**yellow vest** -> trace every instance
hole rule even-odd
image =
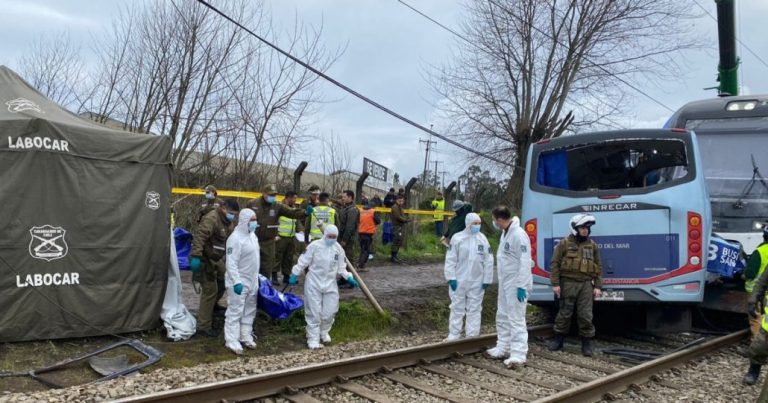
[[[431,204],[433,210],[444,211],[445,209],[445,199],[441,199],[443,200],[433,200]],[[434,220],[437,221],[442,221],[443,219],[443,215],[441,214],[435,214],[434,216]]]
[[[768,332],[768,322],[766,321],[768,318],[768,296],[767,296],[764,301],[764,314],[762,315],[762,319],[761,324],[764,331]]]
[[[284,216],[280,216],[279,218],[278,235],[281,237],[292,237],[295,235],[296,227],[296,220]]]
[[[754,286],[756,282],[760,277],[768,266],[768,244],[764,244],[757,248],[756,252],[759,253],[761,266],[759,269],[757,274],[754,279],[749,280],[745,281],[745,290],[750,293],[753,291]]]
[[[331,224],[335,224],[335,220],[336,210],[331,207],[327,206],[316,206],[311,216],[310,225],[310,235],[312,239],[319,239],[323,237],[323,233],[321,229],[317,227],[317,221],[321,219],[324,225]]]

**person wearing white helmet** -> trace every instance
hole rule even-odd
[[[602,267],[598,248],[596,243],[590,238],[591,228],[596,222],[594,216],[587,214],[577,214],[570,219],[570,230],[571,234],[559,242],[555,248],[550,265],[552,289],[559,299],[559,308],[554,327],[555,336],[549,347],[553,351],[562,349],[565,336],[569,331],[574,310],[576,310],[579,333],[582,339],[582,355],[589,356],[593,355],[591,341],[595,334],[595,329],[592,322],[593,312],[593,299],[601,296],[602,280]]]
[[[524,364],[527,359],[528,343],[528,334],[526,322],[527,295],[532,291],[532,281],[531,268],[533,264],[531,253],[531,246],[529,237],[521,227],[519,218],[512,215],[510,209],[505,206],[498,206],[492,211],[493,223],[494,227],[502,232],[496,257],[499,283],[496,319],[497,337],[497,342],[496,346],[486,351],[486,356],[495,359],[507,358],[503,363],[509,368],[516,368]]]
[[[254,349],[256,345],[253,335],[253,323],[256,315],[258,290],[259,286],[260,248],[255,232],[258,226],[256,214],[253,210],[247,208],[240,211],[237,226],[227,240],[226,245],[226,266],[225,283],[228,305],[225,315],[225,323],[224,330],[226,347],[239,356],[243,352],[243,346]]]
[[[452,237],[445,261],[444,272],[445,278],[449,285],[449,294],[451,301],[450,308],[448,341],[456,340],[461,337],[463,321],[466,315],[466,321],[465,332],[467,338],[479,335],[481,322],[482,303],[484,291],[493,280],[493,267],[494,261],[490,246],[485,236],[480,232],[481,226],[481,220],[479,215],[475,213],[468,213],[465,219],[465,229]]]
[[[289,284],[294,285],[298,283],[298,276],[307,270],[304,287],[306,332],[308,348],[317,349],[324,347],[319,342],[330,343],[331,339],[329,334],[339,307],[339,296],[336,278],[338,274],[355,288],[358,284],[353,275],[346,270],[346,259],[343,248],[337,242],[339,232],[337,227],[333,224],[324,226],[323,238],[313,241],[299,258],[297,263],[293,266]]]

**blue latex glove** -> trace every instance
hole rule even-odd
[[[193,256],[190,261],[190,269],[192,272],[197,273],[200,269],[201,265],[201,261],[200,257],[194,256]]]
[[[240,296],[243,290],[243,286],[242,283],[238,283],[233,286],[234,293]]]
[[[482,285],[482,289],[485,290],[487,289],[490,284],[484,283]]]
[[[346,280],[349,285],[350,285],[354,288],[359,286],[358,282],[357,282],[353,276],[351,276]]]
[[[527,295],[526,289],[522,288],[517,288],[517,298],[519,302],[525,302]]]
[[[457,281],[455,280],[449,280],[448,283],[452,291],[456,291],[457,287]]]
[[[291,274],[289,278],[289,285],[294,285],[298,284],[298,279],[297,275],[293,274]]]
[[[313,213],[314,209],[311,205],[308,205],[305,211],[305,213],[308,217],[309,216]]]

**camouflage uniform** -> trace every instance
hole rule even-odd
[[[202,288],[197,320],[197,329],[201,332],[211,329],[213,309],[216,303],[222,296],[225,290],[224,281],[226,270],[225,263],[226,241],[232,231],[232,227],[227,220],[225,215],[219,208],[207,213],[201,220],[194,234],[190,256],[200,257],[201,261],[200,277]]]
[[[570,235],[558,243],[554,251],[550,267],[552,286],[560,286],[559,310],[555,322],[554,331],[559,334],[565,334],[569,332],[574,309],[577,313],[577,320],[580,336],[588,338],[594,337],[595,329],[592,322],[593,314],[593,288],[602,288],[602,268],[598,249],[596,243],[589,238],[579,243],[574,235]]]
[[[255,211],[259,226],[256,232],[260,248],[261,267],[260,273],[269,278],[272,278],[272,274],[277,272],[276,245],[279,222],[281,216],[294,219],[302,219],[306,217],[304,210],[291,208],[281,203],[277,202],[271,204],[267,203],[263,196],[247,202],[247,207]]]
[[[402,207],[396,203],[391,207],[391,220],[393,227],[393,241],[391,247],[391,253],[394,259],[398,257],[397,256],[400,246],[402,246],[403,236],[404,227],[408,220],[403,212],[403,207]]]

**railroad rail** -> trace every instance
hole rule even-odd
[[[415,366],[424,371],[461,382],[508,397],[512,400],[543,402],[579,402],[600,400],[607,394],[620,392],[649,380],[657,380],[655,374],[738,342],[748,334],[748,330],[744,330],[707,340],[695,345],[688,345],[641,364],[617,370],[582,362],[562,361],[568,364],[600,372],[607,375],[595,378],[546,367],[529,358],[528,366],[566,377],[581,383],[574,386],[527,377],[507,369],[498,361],[494,364],[469,357],[496,343],[495,334],[396,350],[251,376],[121,399],[118,402],[201,402],[246,401],[269,397],[279,397],[293,402],[311,403],[320,401],[301,389],[330,384],[337,388],[376,402],[388,403],[396,400],[350,379],[373,374],[421,392],[453,402],[470,401],[426,384],[396,370]],[[440,360],[446,360],[549,389],[556,392],[546,397],[539,397],[477,380],[436,364]],[[551,325],[529,327],[529,339],[551,335]],[[565,359],[564,354],[554,354],[542,350],[531,354],[539,358],[549,360]]]

